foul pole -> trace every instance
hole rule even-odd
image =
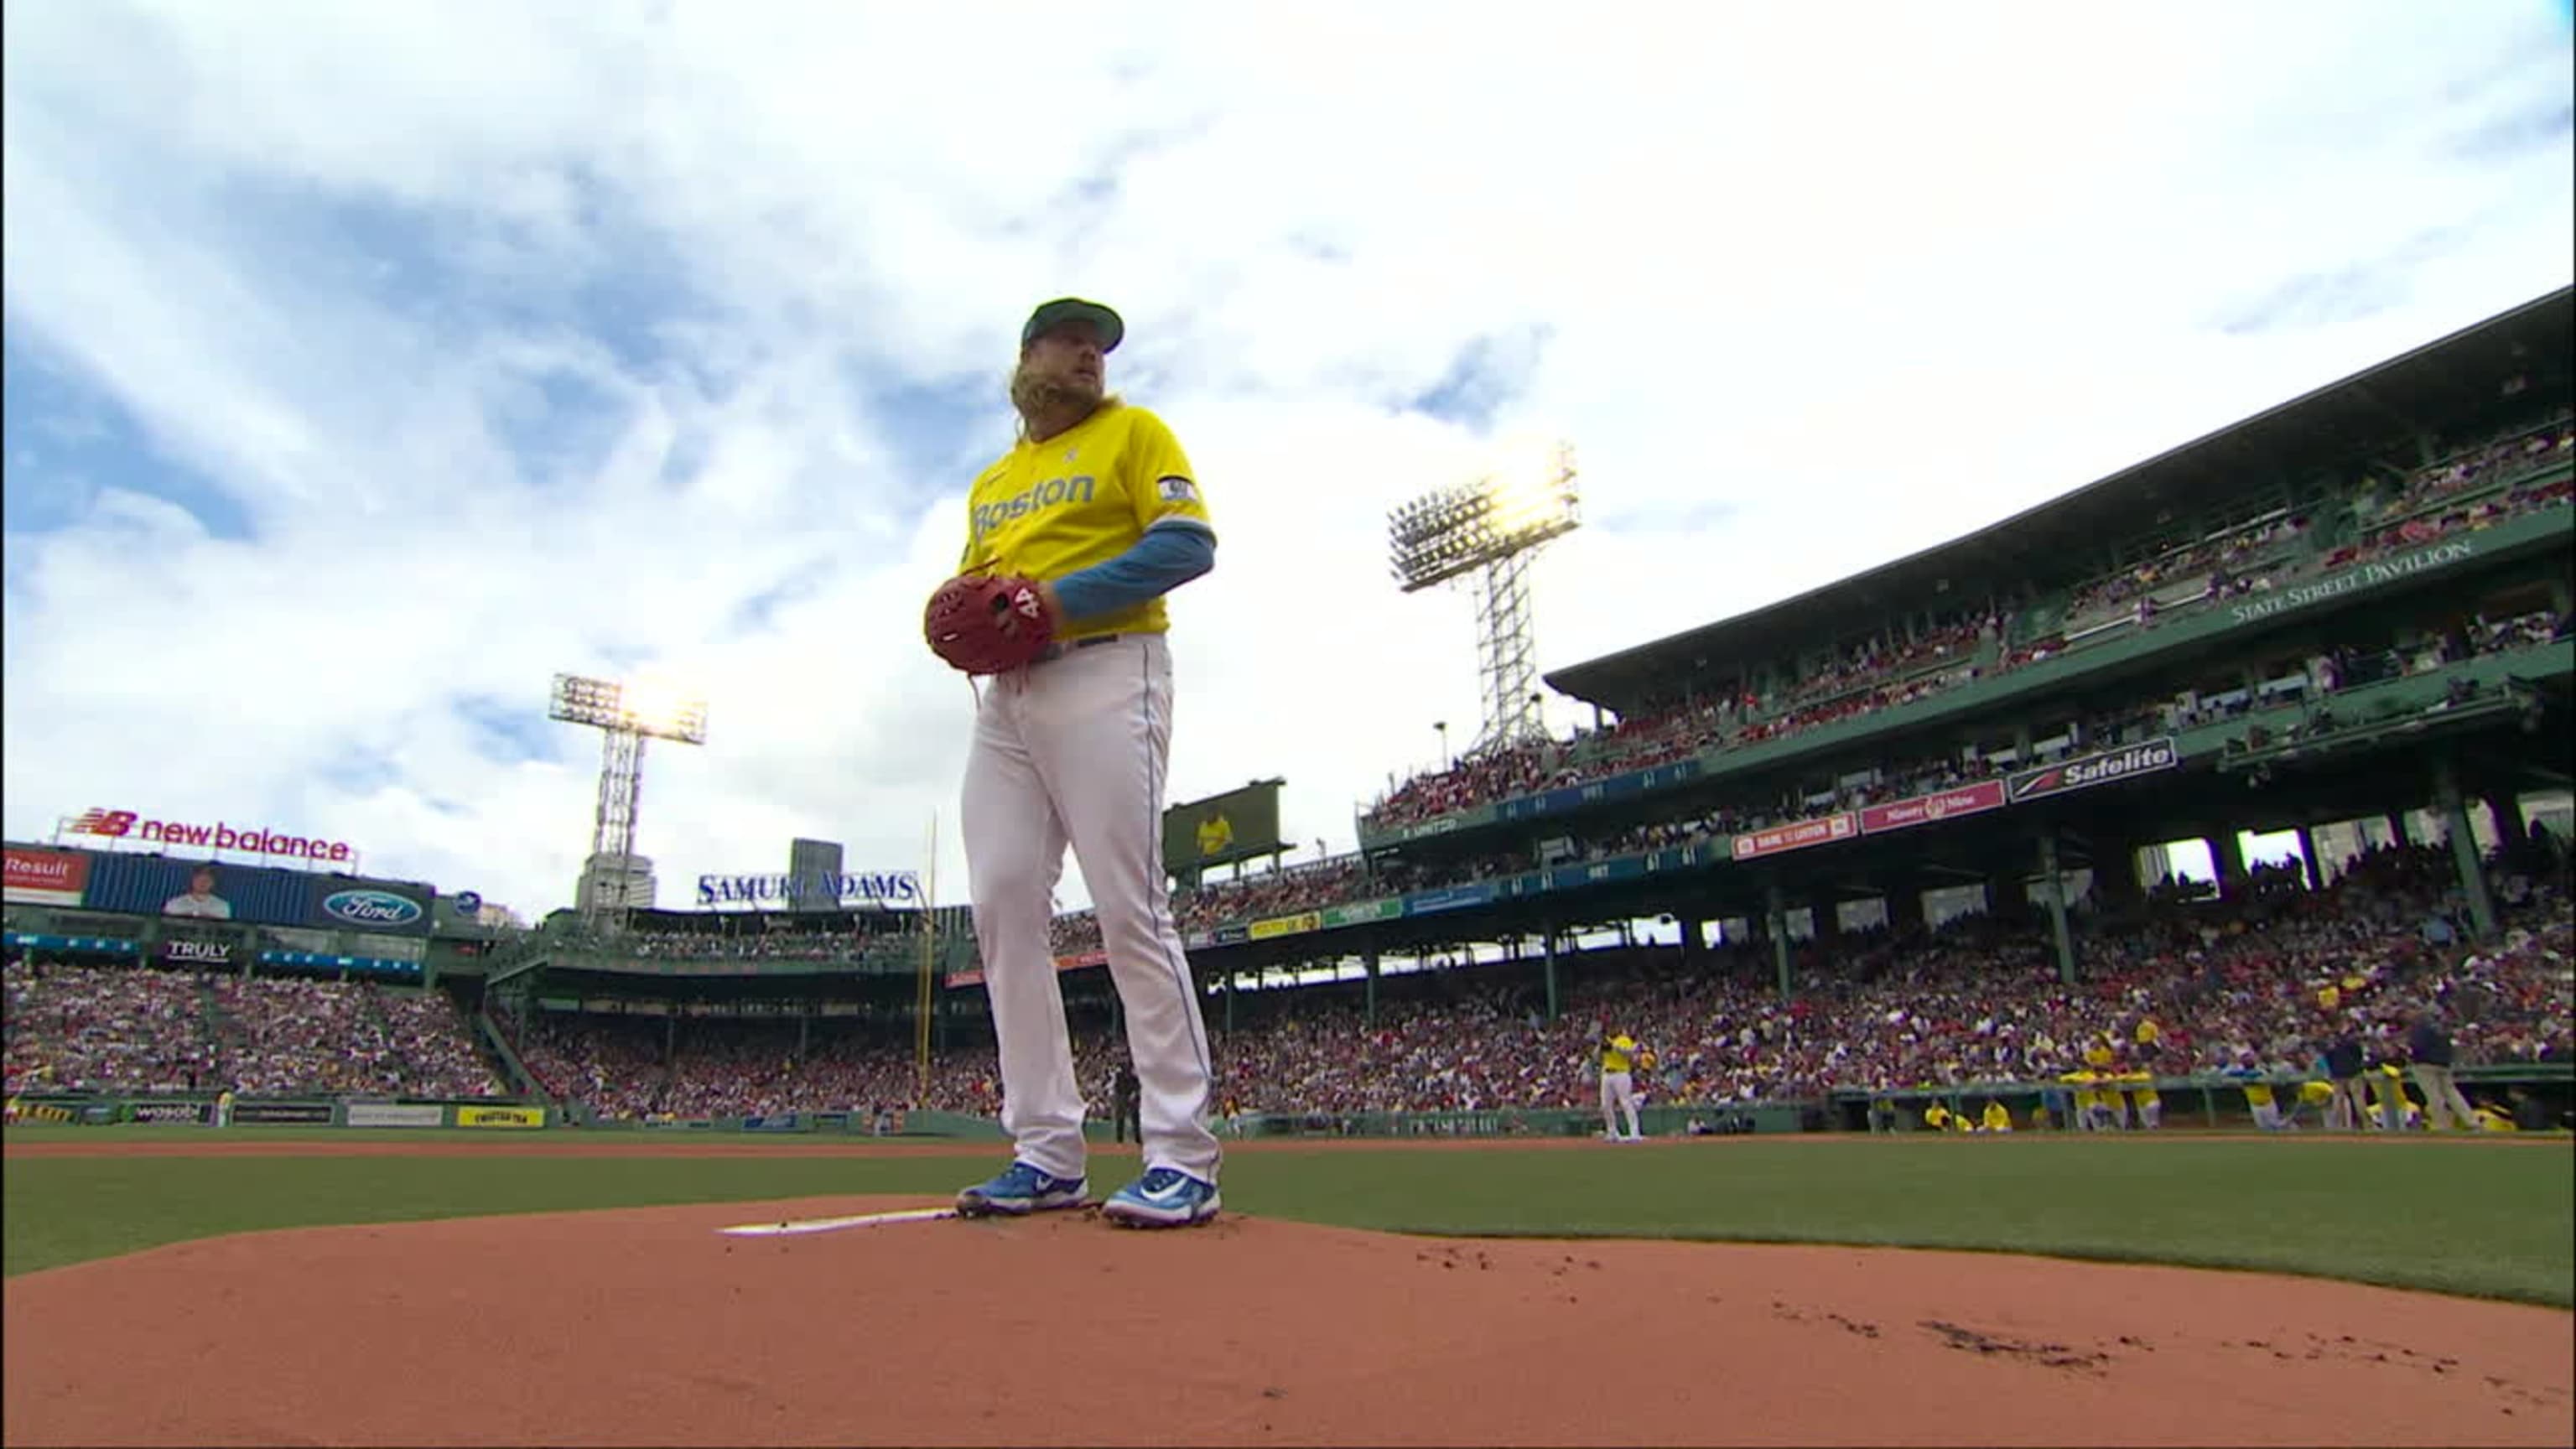
[[[935,883],[937,852],[937,818],[935,810],[930,821],[928,855],[924,872],[920,962],[918,974],[916,1004],[916,1109],[927,1104],[929,1081],[934,972],[937,940],[937,924]]]

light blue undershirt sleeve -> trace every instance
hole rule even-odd
[[[1140,605],[1210,571],[1215,551],[1214,533],[1194,522],[1185,520],[1155,525],[1125,552],[1112,559],[1054,581],[1055,596],[1070,623]]]

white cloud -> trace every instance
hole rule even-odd
[[[2565,34],[2530,6],[1740,7],[1514,14],[1491,6],[1057,11],[830,6],[97,4],[6,8],[6,331],[13,362],[59,367],[79,392],[10,392],[10,499],[74,499],[73,522],[7,539],[5,826],[21,839],[92,803],[299,827],[360,841],[369,865],[541,911],[566,899],[589,832],[596,740],[541,719],[548,676],[656,659],[712,693],[709,746],[650,751],[642,823],[672,902],[699,871],[782,867],[788,835],[844,839],[854,865],[911,864],[941,812],[943,896],[963,890],[953,819],[968,692],[917,645],[917,607],[954,558],[965,477],[1007,434],[997,383],[1025,308],[1065,291],[1112,299],[1132,323],[1113,381],[1172,420],[1202,472],[1224,538],[1218,571],[1178,599],[1176,798],[1285,774],[1289,834],[1347,846],[1354,803],[1473,729],[1477,686],[1464,596],[1399,597],[1382,563],[1383,510],[1470,467],[1471,430],[1405,410],[1482,337],[1538,358],[1495,422],[1574,438],[1595,520],[1540,565],[1541,663],[1555,666],[1707,621],[1953,536],[2569,280],[2567,130],[2506,124],[2566,106]],[[458,710],[493,699],[529,722],[536,759]],[[218,537],[184,506],[217,492],[252,537]],[[101,401],[135,431],[100,442]]]

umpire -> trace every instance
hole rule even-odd
[[[1140,1081],[1130,1064],[1120,1064],[1113,1086],[1113,1128],[1116,1142],[1126,1142],[1132,1130],[1141,1144],[1140,1109]]]

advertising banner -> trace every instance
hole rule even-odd
[[[1240,924],[1219,925],[1213,932],[1213,944],[1218,947],[1222,947],[1242,944],[1249,939],[1247,927]]]
[[[1491,806],[1496,819],[1506,821],[1526,820],[1584,808],[1614,800],[1627,799],[1688,782],[1702,773],[1698,759],[1689,759],[1613,775],[1579,785],[1559,787],[1533,795],[1510,798]]]
[[[308,883],[309,902],[302,918],[293,924],[330,929],[349,929],[389,935],[426,936],[432,915],[432,894],[427,888],[410,884],[326,876],[300,876]]]
[[[1841,812],[1829,816],[1795,822],[1734,836],[1732,842],[1732,857],[1737,860],[1751,859],[1850,839],[1859,833],[1859,817],[1851,812]]]
[[[1327,929],[1338,927],[1401,918],[1404,904],[1400,898],[1385,899],[1326,908],[1321,914],[1321,926]]]
[[[869,873],[819,873],[809,878],[788,873],[739,875],[703,874],[697,881],[697,904],[702,908],[737,906],[775,910],[828,908],[834,901],[843,906],[918,907],[926,903],[919,871],[899,870]]]
[[[162,942],[160,949],[160,959],[172,965],[228,966],[233,958],[233,948],[229,943],[186,939],[172,939]]]
[[[352,928],[387,934],[421,935],[427,932],[430,896],[426,887],[269,867],[255,867],[160,856],[101,854],[92,856],[85,905],[94,910],[290,927]]]
[[[1320,913],[1310,911],[1289,915],[1252,921],[1246,929],[1250,940],[1261,940],[1314,931],[1321,928]]]
[[[1490,904],[1495,897],[1494,887],[1488,881],[1472,884],[1438,889],[1407,895],[1402,902],[1407,916],[1418,916]]]
[[[139,955],[139,943],[128,939],[99,937],[71,937],[38,933],[12,932],[0,933],[0,941],[10,946],[39,950],[119,956]]]
[[[415,1104],[357,1103],[346,1107],[346,1125],[351,1127],[386,1128],[436,1128],[443,1124],[443,1109],[436,1105]]]
[[[1877,833],[1937,822],[1950,817],[1980,813],[2000,808],[2007,802],[2003,780],[1993,780],[1900,801],[1866,807],[1859,814],[1864,833]]]
[[[2231,623],[2242,625],[2304,608],[2314,604],[2393,583],[2425,572],[2443,569],[2479,554],[2478,544],[2472,538],[2442,542],[2405,554],[2357,565],[2311,583],[2260,595],[2229,608]]]
[[[304,925],[312,878],[299,872],[152,856],[103,854],[93,858],[87,905],[93,909],[140,915],[284,925]]]
[[[545,1109],[541,1107],[483,1107],[470,1106],[457,1109],[457,1126],[464,1128],[535,1129],[545,1126]]]
[[[81,906],[89,877],[91,856],[85,852],[9,846],[5,850],[5,885],[0,885],[0,896],[9,904]]]
[[[169,1125],[173,1124],[204,1125],[211,1121],[212,1104],[198,1102],[135,1102],[127,1105],[127,1121],[138,1124]]]
[[[237,1102],[231,1109],[231,1122],[235,1125],[253,1124],[282,1125],[329,1125],[333,1119],[333,1110],[329,1103]]]
[[[792,1112],[778,1115],[748,1115],[742,1121],[742,1130],[752,1132],[793,1132],[803,1130],[798,1114]]]
[[[2014,773],[2007,781],[2008,797],[2014,804],[2065,794],[2137,776],[2173,769],[2181,758],[2173,738],[2163,737],[2109,752],[2099,753],[2052,765]]]
[[[202,850],[288,857],[326,863],[345,863],[358,858],[355,848],[346,842],[283,834],[257,827],[237,827],[221,820],[211,825],[144,817],[133,811],[92,807],[74,820],[67,828],[72,832],[106,839],[165,845],[184,851]]]

